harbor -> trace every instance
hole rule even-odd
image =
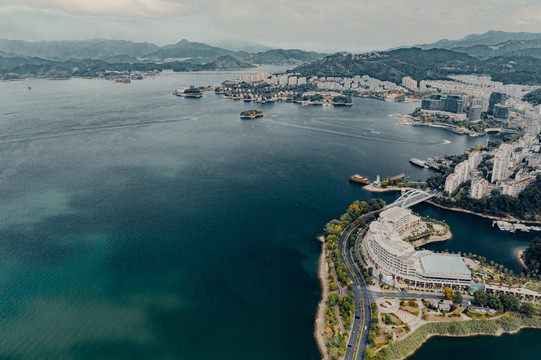
[[[501,231],[508,231],[513,233],[517,231],[527,232],[534,231],[541,231],[541,226],[530,226],[520,223],[521,222],[513,223],[509,222],[500,220],[495,220],[491,223],[493,228],[495,224]]]

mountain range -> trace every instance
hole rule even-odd
[[[0,79],[14,79],[38,76],[49,77],[96,76],[108,70],[117,71],[135,70],[144,71],[171,69],[178,71],[227,70],[255,67],[251,64],[296,64],[313,61],[325,55],[299,50],[270,49],[260,52],[234,51],[197,42],[191,42],[184,39],[175,44],[160,46],[149,43],[142,43],[120,40],[105,40],[101,39],[85,40],[33,42],[0,39]],[[255,43],[236,45],[242,48],[266,48]]]
[[[528,56],[500,56],[483,59],[477,58],[461,52],[438,48],[425,50],[413,47],[361,54],[350,54],[338,53],[313,62],[301,65],[291,70],[292,73],[297,73],[303,76],[330,76],[347,77],[367,75],[382,80],[400,83],[403,77],[409,76],[417,80],[430,80],[449,79],[448,76],[452,74],[481,74],[490,75],[494,81],[500,81],[506,84],[512,83],[516,84],[541,85],[541,59]]]
[[[471,56],[485,59],[487,58],[501,56],[531,56],[541,59],[541,34],[537,33],[517,32],[489,31],[483,34],[472,34],[458,40],[449,40],[445,39],[429,44],[425,44],[415,45],[415,47],[423,49],[445,49],[465,53]]]
[[[367,75],[383,80],[400,83],[403,76],[410,76],[415,79],[446,79],[449,74],[490,74],[494,80],[509,83],[541,85],[541,34],[490,31],[483,34],[473,34],[458,40],[443,40],[430,44],[423,44],[413,47],[359,54],[339,53],[327,56],[319,53],[299,50],[270,49],[256,43],[229,42],[229,49],[186,40],[164,46],[120,40],[105,40],[101,39],[85,40],[35,42],[0,39],[0,79],[13,79],[37,76],[54,77],[85,76],[98,76],[108,70],[117,71],[135,70],[144,71],[171,69],[179,71],[228,70],[252,67],[256,64],[299,64],[293,71],[306,76],[340,76]],[[266,49],[256,52],[244,51],[250,49]]]
[[[291,63],[297,63],[301,61],[312,61],[325,55],[299,50],[266,49],[258,52],[234,51],[197,42],[192,42],[184,39],[174,44],[166,45],[161,47],[150,43],[143,43],[120,40],[107,40],[101,39],[62,41],[52,41],[32,42],[17,40],[0,39],[0,57],[36,57],[48,60],[60,61],[89,59],[116,62],[162,61],[169,59],[191,59],[197,62],[208,62],[225,55],[234,56],[242,61],[261,64],[274,63],[286,64]],[[264,46],[250,45],[243,48],[265,48]]]

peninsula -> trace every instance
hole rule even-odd
[[[323,359],[353,359],[357,353],[363,353],[366,359],[403,359],[411,354],[431,336],[451,336],[498,335],[515,332],[526,327],[541,328],[541,320],[537,306],[541,301],[541,293],[534,289],[541,289],[541,281],[516,276],[512,272],[502,271],[503,267],[474,254],[439,254],[424,250],[416,251],[408,241],[411,235],[420,232],[427,223],[407,210],[372,199],[370,204],[358,201],[350,205],[346,213],[326,225],[319,273],[324,295],[318,307],[315,334]],[[391,257],[399,263],[390,262]]]

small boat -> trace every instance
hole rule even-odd
[[[31,88],[30,86],[26,89],[30,91],[31,90],[33,89]]]
[[[368,179],[357,174],[353,175],[354,176],[349,177],[349,181],[351,182],[358,183],[366,185],[370,184],[370,182]]]

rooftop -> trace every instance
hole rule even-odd
[[[471,275],[470,270],[466,266],[464,262],[461,257],[457,255],[446,254],[426,253],[422,253],[424,254],[419,254],[420,256],[421,263],[425,273],[430,274],[452,274]]]
[[[392,220],[397,221],[403,217],[411,214],[411,212],[409,209],[405,209],[400,207],[394,207],[381,212],[380,217]]]

